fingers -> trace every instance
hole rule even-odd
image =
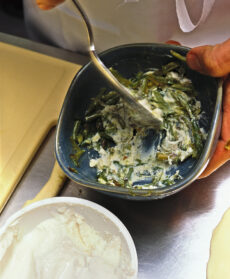
[[[223,115],[222,124],[221,137],[226,143],[229,139],[230,141],[230,76],[229,76],[224,83],[224,92],[223,109]]]
[[[230,159],[230,150],[226,150],[225,148],[226,142],[222,140],[219,140],[216,149],[207,167],[204,171],[200,176],[199,178],[203,178],[206,177],[216,170],[226,162]]]
[[[224,90],[223,111],[222,127],[221,132],[221,139],[218,143],[215,151],[207,167],[204,171],[199,178],[203,178],[209,175],[221,166],[227,161],[230,160],[230,150],[227,150],[225,147],[227,143],[230,139],[230,77],[228,75],[228,77],[225,81],[224,86]]]
[[[36,2],[39,8],[43,10],[49,10],[64,2],[66,0],[36,0]]]
[[[229,73],[230,71],[230,39],[224,42],[224,43],[213,46],[203,46],[194,48],[189,51],[186,58],[187,58],[187,63],[191,69],[201,72],[199,73],[210,75],[216,77],[221,77]]]
[[[182,45],[178,42],[173,40],[170,40],[165,43],[167,44],[178,45]]]

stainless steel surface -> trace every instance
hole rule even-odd
[[[136,245],[139,263],[139,279],[206,279],[206,265],[208,260],[210,241],[213,229],[217,224],[225,211],[230,205],[230,161],[222,167],[208,178],[196,181],[182,191],[170,197],[164,199],[147,202],[136,202],[113,198],[107,196],[69,181],[68,180],[59,196],[66,196],[79,197],[93,201],[107,208],[117,215],[126,226],[130,232]],[[41,147],[4,210],[0,217],[0,224],[4,223],[7,218],[17,210],[21,208],[25,201],[34,197],[48,179],[54,164],[54,151],[55,131],[52,130],[44,143]],[[23,42],[23,46],[26,47],[26,42]]]
[[[157,118],[147,109],[131,94],[129,89],[124,86],[119,82],[105,65],[102,61],[97,54],[95,47],[93,33],[89,18],[88,17],[78,1],[79,0],[71,0],[79,12],[85,24],[88,36],[89,46],[89,50],[90,56],[94,64],[101,73],[105,78],[111,85],[121,96],[127,104],[135,113],[135,120],[143,125],[152,127],[159,128],[162,122]]]

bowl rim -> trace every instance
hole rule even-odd
[[[130,255],[131,267],[134,271],[134,275],[129,279],[133,279],[137,278],[138,268],[138,260],[136,248],[132,237],[127,228],[117,216],[109,210],[102,206],[96,203],[89,200],[84,199],[75,197],[54,197],[45,199],[31,204],[17,211],[7,219],[3,225],[0,229],[0,237],[6,232],[8,228],[14,224],[17,220],[23,218],[24,215],[31,212],[31,211],[38,210],[43,207],[50,206],[58,207],[58,205],[62,206],[66,205],[71,207],[72,206],[74,207],[79,205],[87,207],[97,212],[101,215],[107,218],[117,227],[119,231],[123,236],[128,248]]]
[[[115,187],[110,185],[87,181],[79,178],[72,172],[68,168],[62,160],[60,154],[60,145],[59,141],[60,135],[60,129],[67,100],[74,86],[78,79],[94,62],[90,61],[79,70],[75,76],[69,88],[60,113],[56,133],[55,152],[56,158],[62,170],[63,170],[67,177],[83,186],[107,193],[112,193],[116,195],[135,197],[136,200],[141,200],[158,199],[166,197],[176,193],[182,190],[196,180],[206,167],[213,152],[213,149],[216,144],[220,130],[220,124],[222,117],[221,113],[222,103],[222,80],[214,78],[218,81],[216,101],[213,115],[211,123],[212,130],[210,131],[202,152],[206,156],[201,156],[197,162],[194,173],[193,172],[185,178],[185,184],[183,179],[172,185],[154,189],[133,189],[122,187]],[[156,47],[168,49],[172,49],[186,52],[190,50],[190,48],[183,46],[155,43],[135,43],[133,44],[127,44],[114,47],[104,51],[99,54],[101,58],[105,55],[113,51],[119,50],[120,48],[141,47]]]

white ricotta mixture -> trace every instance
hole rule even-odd
[[[186,77],[186,72],[182,65],[172,62],[157,69],[143,73],[139,72],[135,77],[129,79],[122,77],[116,70],[110,69],[123,85],[129,88],[135,98],[161,122],[161,126],[157,131],[144,126],[136,119],[135,112],[127,106],[114,91],[101,91],[89,106],[84,121],[77,120],[79,127],[78,133],[81,138],[85,135],[84,141],[78,140],[78,136],[74,134],[76,150],[87,147],[89,151],[89,166],[96,169],[97,181],[102,184],[106,184],[133,189],[152,189],[171,185],[182,178],[183,173],[178,172],[178,166],[188,158],[199,159],[207,134],[202,126],[202,116],[205,120],[205,114],[202,110],[200,101],[196,98],[197,94],[191,80]],[[79,154],[78,150],[75,155],[78,167]]]
[[[47,219],[36,226],[35,228],[25,235],[15,226],[10,227],[0,238],[0,279],[43,279],[100,279],[125,279],[131,278],[132,274],[128,255],[126,255],[122,249],[122,243],[120,237],[107,233],[103,235],[87,224],[83,217],[67,209],[65,212],[57,213],[54,217]]]
[[[158,132],[161,136],[160,142],[156,147],[154,145],[145,152],[143,148],[143,139],[146,133],[146,128],[141,126],[136,128],[136,135],[134,135],[134,130],[133,119],[126,115],[122,102],[115,105],[109,105],[104,107],[101,112],[103,116],[103,125],[105,133],[110,136],[115,144],[112,148],[105,150],[102,146],[97,143],[100,138],[98,132],[91,138],[91,146],[101,155],[97,158],[90,158],[90,167],[96,167],[103,175],[99,175],[98,180],[100,183],[105,184],[108,182],[112,185],[118,186],[122,185],[124,180],[127,179],[126,187],[146,189],[152,189],[159,186],[163,186],[167,183],[172,184],[175,179],[181,178],[179,171],[169,174],[170,170],[175,167],[178,163],[193,155],[195,147],[191,135],[191,128],[185,120],[185,113],[182,109],[182,105],[178,102],[173,94],[174,90],[167,86],[162,92],[164,101],[170,104],[167,109],[161,109],[157,107],[153,111],[159,111],[158,116],[162,118],[165,112],[171,112],[172,116],[163,121],[165,134]],[[180,92],[180,96],[187,107],[190,117],[189,122],[193,119],[199,119],[200,113],[195,116],[187,104],[191,101],[192,97],[188,96],[184,92]],[[152,177],[152,183],[141,185],[134,185],[135,182],[150,178]],[[193,108],[200,112],[201,108],[200,102],[194,99],[194,104]],[[205,138],[205,130],[199,129],[201,137]],[[121,127],[117,114],[122,119],[125,127]],[[148,100],[144,99],[139,101],[150,106]],[[173,77],[179,78],[178,74],[172,72]],[[153,94],[157,88],[153,88],[149,93]],[[184,78],[187,83],[188,79]]]

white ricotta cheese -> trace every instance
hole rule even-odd
[[[130,278],[132,273],[129,267],[129,263],[122,253],[122,246],[120,237],[108,233],[104,236],[97,231],[86,222],[83,217],[69,210],[57,214],[52,218],[46,219],[39,224],[28,233],[24,235],[17,229],[11,228],[3,234],[0,240],[0,279],[58,279],[109,279],[121,279]]]

